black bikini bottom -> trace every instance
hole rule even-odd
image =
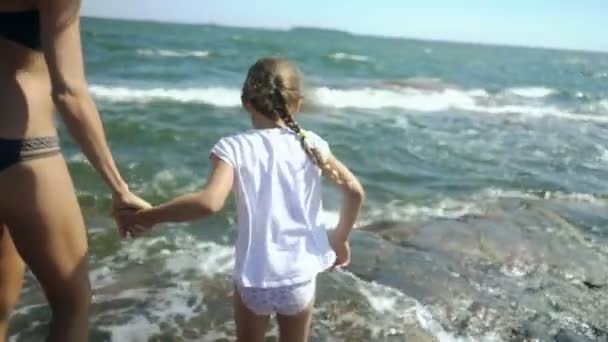
[[[4,139],[0,138],[0,172],[20,162],[54,155],[60,152],[59,139],[56,137],[37,137],[39,138],[16,139]]]

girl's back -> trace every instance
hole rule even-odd
[[[259,59],[249,70],[241,97],[244,106],[251,116],[253,130],[220,139],[211,151],[212,167],[204,188],[199,192],[182,195],[171,201],[153,208],[119,215],[119,220],[128,232],[139,234],[147,228],[163,222],[184,222],[208,216],[220,211],[231,191],[237,194],[238,232],[234,278],[235,284],[234,309],[238,341],[264,341],[269,315],[276,313],[279,327],[280,341],[301,342],[308,340],[315,295],[317,274],[329,268],[346,266],[350,260],[350,247],[348,240],[363,202],[364,192],[356,177],[331,153],[327,143],[312,132],[305,132],[292,116],[299,111],[303,99],[297,66],[284,59],[276,58]],[[339,222],[329,237],[319,221],[322,210],[321,173],[334,183],[343,194]]]
[[[252,130],[221,139],[213,149],[212,153],[232,166],[235,171],[235,179],[234,190],[237,196],[238,223],[239,231],[237,243],[235,279],[241,286],[268,287],[288,285],[308,280],[320,271],[331,266],[335,257],[328,242],[325,230],[321,227],[320,218],[322,211],[322,190],[321,171],[305,153],[297,136],[287,128],[273,128]],[[307,137],[311,145],[316,148],[326,157],[330,154],[328,144],[314,133],[308,132]]]

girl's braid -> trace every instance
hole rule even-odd
[[[243,87],[242,97],[243,101],[250,103],[256,111],[272,120],[281,119],[285,125],[297,135],[303,149],[310,159],[322,170],[323,174],[340,186],[343,182],[339,173],[330,166],[328,162],[324,160],[322,155],[318,148],[311,145],[306,133],[295,120],[289,109],[300,97],[299,89],[293,89],[296,87],[287,87],[284,80],[285,76],[279,72],[279,63],[284,63],[284,60],[270,59],[264,59],[259,61],[250,68],[247,79]],[[288,76],[297,77],[297,68],[287,62],[291,68],[288,70],[295,74]]]

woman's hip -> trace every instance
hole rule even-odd
[[[58,155],[60,151],[59,139],[55,136],[45,136],[47,137],[42,137],[18,139],[8,139],[0,138],[0,174],[14,166],[20,163],[42,158],[50,157]]]

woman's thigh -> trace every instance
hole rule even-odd
[[[0,219],[7,224],[13,241],[17,250],[41,284],[53,309],[75,309],[88,305],[90,288],[88,277],[87,255],[88,249],[85,226],[67,167],[61,155],[38,159],[18,164],[0,173],[0,186],[3,190],[0,200]]]

